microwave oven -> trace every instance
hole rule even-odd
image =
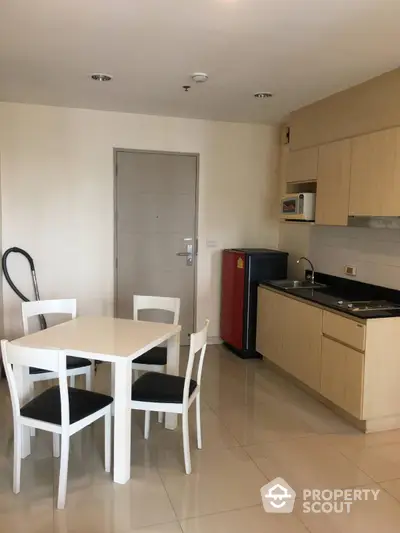
[[[282,197],[280,208],[280,218],[286,220],[311,221],[315,221],[315,193],[308,193],[298,193],[288,194]]]

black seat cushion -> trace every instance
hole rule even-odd
[[[183,377],[153,372],[148,372],[136,380],[132,386],[132,400],[136,401],[166,403],[183,403],[183,398],[184,382],[185,378]],[[189,397],[193,392],[198,384],[195,380],[191,380],[189,388]]]
[[[155,347],[139,357],[132,362],[135,363],[151,365],[156,365],[165,366],[167,363],[167,348],[163,347]]]
[[[59,425],[61,424],[61,403],[59,387],[55,386],[48,389],[36,397],[21,408],[21,416],[27,417]],[[85,390],[68,387],[70,414],[70,423],[72,424],[98,411],[112,403],[113,398],[106,395]]]
[[[67,356],[67,370],[78,369],[78,368],[90,366],[92,363],[89,359],[69,356],[68,358]],[[30,374],[37,374],[50,372],[48,370],[31,367],[29,370]]]

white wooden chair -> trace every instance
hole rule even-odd
[[[66,355],[63,351],[36,349],[22,347],[2,339],[1,344],[3,360],[10,391],[13,412],[14,432],[14,453],[13,490],[16,494],[20,492],[22,439],[22,430],[24,426],[48,431],[53,433],[53,456],[60,457],[60,435],[61,437],[61,453],[57,507],[62,510],[65,506],[68,472],[70,437],[77,432],[101,418],[105,418],[105,471],[110,472],[111,454],[111,405],[113,401],[112,397],[82,389],[68,388],[66,364]],[[60,385],[47,389],[24,405],[20,404],[15,373],[15,366],[30,367],[31,363],[57,375]]]
[[[76,299],[58,299],[56,300],[44,300],[38,301],[22,302],[22,318],[24,335],[30,334],[29,323],[29,318],[40,315],[55,314],[65,314],[70,315],[73,320],[77,315],[77,308]],[[70,379],[70,386],[75,387],[75,377],[81,375],[85,375],[86,386],[86,390],[91,390],[92,386],[93,365],[89,359],[72,357],[67,357],[67,375]],[[33,385],[35,382],[49,380],[57,378],[54,374],[43,369],[30,367],[30,377],[32,384],[32,396],[33,394]]]
[[[139,311],[146,310],[158,310],[173,312],[173,324],[177,326],[179,322],[180,306],[180,298],[133,295],[133,320],[139,320]],[[146,371],[165,372],[167,361],[167,348],[162,346],[157,346],[136,359],[132,363],[132,369],[135,371]]]
[[[139,312],[143,310],[158,310],[167,311],[173,313],[172,322],[174,325],[178,325],[180,312],[180,298],[166,297],[161,297],[133,295],[133,320],[139,320]],[[163,346],[157,346],[147,352],[132,362],[132,366],[135,381],[139,376],[139,372],[150,371],[165,373],[167,362],[167,348]],[[163,419],[163,414],[159,413],[158,421],[161,423]]]
[[[207,333],[209,321],[207,319],[204,328],[200,331],[190,336],[190,342],[189,357],[185,377],[170,375],[161,373],[149,372],[140,377],[132,386],[132,394],[131,409],[145,410],[145,426],[144,437],[148,440],[150,428],[150,415],[152,411],[182,414],[183,446],[184,450],[185,470],[187,474],[191,474],[191,467],[188,414],[189,408],[195,399],[196,401],[197,448],[202,449],[200,401],[201,380],[204,360],[207,343]],[[200,352],[196,381],[192,379],[193,366],[198,352]]]

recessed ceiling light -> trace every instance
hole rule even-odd
[[[208,79],[208,75],[205,73],[196,72],[191,75],[191,78],[197,83],[203,83],[207,81]]]
[[[254,97],[260,99],[269,98],[273,96],[272,93],[268,92],[258,92],[254,94]]]
[[[107,82],[105,81],[110,81],[112,80],[112,76],[107,74],[101,73],[96,73],[91,75],[91,78],[96,81]]]

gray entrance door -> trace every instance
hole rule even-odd
[[[180,322],[182,326],[181,344],[188,344],[188,335],[194,331],[195,279],[197,157],[193,155],[169,154],[165,153],[116,151],[116,270],[116,318],[132,318],[132,294],[159,296],[181,297]],[[166,315],[145,311],[139,318],[143,319],[167,321]]]

